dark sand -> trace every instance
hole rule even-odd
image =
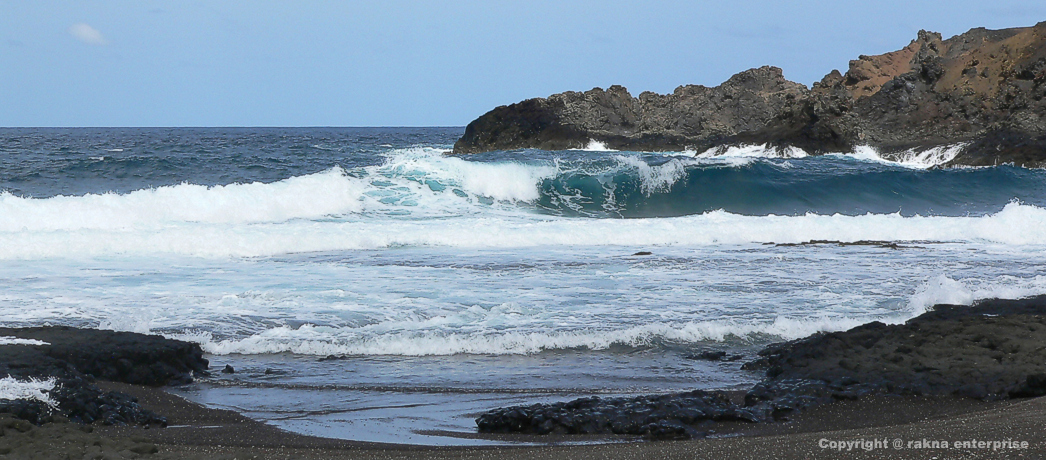
[[[789,422],[760,424],[717,424],[715,437],[701,440],[531,447],[430,447],[356,442],[299,435],[248,419],[231,411],[208,409],[156,388],[99,382],[105,390],[117,390],[136,396],[144,407],[167,415],[169,428],[95,427],[87,434],[81,425],[71,423],[49,424],[42,427],[6,427],[0,439],[0,458],[144,458],[167,459],[385,459],[418,458],[457,459],[471,458],[624,459],[666,458],[764,459],[849,458],[923,459],[928,458],[1046,458],[1046,398],[992,402],[951,397],[916,397],[876,396],[811,408]],[[893,439],[907,441],[932,440],[1028,441],[1028,449],[893,449]],[[834,441],[888,439],[892,447],[863,450],[839,451],[818,447],[822,439]],[[517,437],[513,439],[532,441],[577,441],[576,437]]]

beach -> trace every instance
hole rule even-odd
[[[775,427],[759,427],[747,435],[687,441],[641,442],[576,446],[520,447],[424,447],[390,444],[374,444],[310,437],[282,431],[226,411],[210,410],[155,389],[114,385],[108,386],[135,395],[147,407],[167,415],[170,426],[164,429],[101,427],[88,434],[73,424],[49,425],[29,431],[41,432],[29,441],[10,441],[12,428],[5,428],[6,435],[0,438],[0,448],[11,448],[10,458],[61,458],[47,456],[61,448],[83,453],[99,439],[109,438],[103,445],[112,454],[142,445],[140,458],[230,459],[234,458],[313,459],[399,459],[422,458],[468,459],[515,457],[534,458],[628,459],[633,458],[772,458],[781,459],[826,458],[1039,458],[1046,453],[1046,433],[1041,430],[1046,403],[1044,398],[993,403],[947,398],[885,398],[862,401],[846,401],[812,410],[794,422]],[[978,448],[939,449],[908,447],[908,442],[925,440],[943,441],[1028,441],[1028,449]],[[903,439],[906,448],[878,447],[867,451],[859,445],[844,450],[821,448],[829,442],[870,441]]]

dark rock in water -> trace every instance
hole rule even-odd
[[[634,99],[625,88],[615,85],[606,90],[596,88],[583,93],[569,92],[552,95],[546,99],[532,99],[495,109],[469,124],[463,136],[455,145],[454,153],[473,153],[500,149],[535,148],[554,150],[585,147],[592,139],[602,141],[613,148],[640,150],[678,149],[695,144],[699,140],[702,147],[711,147],[715,141],[744,131],[762,128],[779,113],[810,92],[804,85],[786,80],[779,68],[769,66],[738,73],[718,87],[711,88],[697,85],[681,86],[671,96],[645,92]]]
[[[686,356],[687,359],[700,360],[717,361],[726,358],[727,354],[725,351],[706,351],[697,354],[691,355]]]
[[[0,336],[14,336],[19,338],[39,340],[51,344],[47,346],[0,346],[0,356],[13,358],[0,361],[0,374],[5,372],[5,362],[12,375],[23,375],[14,366],[24,364],[39,375],[59,375],[47,370],[75,368],[78,372],[101,379],[132,384],[155,386],[191,382],[193,372],[205,374],[208,364],[199,345],[181,341],[167,339],[160,336],[133,333],[62,327],[0,328]]]
[[[822,333],[803,339],[767,346],[756,361],[744,364],[744,368],[766,370],[766,378],[746,393],[743,404],[734,404],[724,393],[699,391],[676,394],[613,399],[585,398],[565,403],[513,407],[486,412],[475,421],[481,432],[564,433],[606,433],[642,435],[659,439],[683,439],[704,435],[694,427],[700,422],[734,420],[762,422],[786,419],[796,411],[842,399],[854,399],[873,394],[924,395],[951,395],[989,400],[1046,395],[1046,304],[1046,295],[1022,300],[989,300],[970,306],[939,305],[904,324],[892,325],[874,322],[841,332]],[[724,359],[726,353],[709,351],[694,356],[698,359]]]
[[[762,383],[771,386],[777,381],[801,379],[824,381],[836,394],[845,394],[856,385],[891,394],[912,394],[953,395],[992,399],[1046,395],[1043,377],[1046,372],[1046,317],[1046,295],[1022,300],[994,300],[982,302],[972,307],[940,305],[904,324],[890,326],[875,321],[844,332],[820,334],[804,339],[771,346],[760,352],[761,359],[745,365],[750,369],[767,369],[767,380]]]
[[[703,352],[684,356],[684,359],[712,361],[739,361],[745,357],[741,355],[729,355],[724,351],[705,351]]]
[[[341,355],[327,355],[327,356],[319,358],[318,361],[323,362],[323,361],[342,360],[347,359],[347,356]]]
[[[236,372],[234,368],[230,365],[227,364],[222,370],[221,373],[226,374],[233,374]]]
[[[50,345],[0,345],[0,374],[21,379],[57,379],[57,386],[48,394],[57,404],[57,413],[40,401],[0,401],[0,412],[12,413],[18,417],[39,424],[62,418],[85,423],[156,425],[166,426],[165,418],[139,407],[135,398],[116,392],[103,392],[92,383],[96,378],[125,383],[156,386],[191,382],[193,373],[205,374],[208,364],[199,345],[155,336],[133,333],[59,327],[36,327],[32,328],[0,328],[0,335],[44,341]]]
[[[741,407],[734,403],[722,392],[691,391],[686,393],[628,398],[608,398],[590,397],[563,403],[518,406],[494,410],[481,415],[476,421],[481,432],[496,433],[512,432],[538,434],[606,434],[641,435],[656,439],[685,439],[704,436],[692,426],[702,421],[738,421],[753,422],[762,420],[766,415],[762,411]]]
[[[811,240],[806,242],[796,243],[779,243],[774,245],[778,247],[790,247],[809,246],[826,245],[831,244],[841,246],[869,246],[887,249],[924,249],[918,246],[902,246],[899,242],[887,241],[862,240],[851,242],[824,240]]]
[[[635,253],[634,252],[633,256],[645,256],[652,255],[652,252],[646,251],[640,251]]]
[[[833,70],[811,88],[786,80],[779,68],[765,67],[743,71],[713,89],[698,85],[681,86],[667,96],[645,92],[634,98],[623,86],[579,92],[567,92],[495,108],[470,123],[453,151],[459,154],[527,148],[554,150],[582,147],[594,139],[613,149],[648,151],[702,149],[741,144],[769,144],[780,148],[799,147],[813,154],[851,150],[856,145],[873,145],[889,156],[906,151],[958,143],[968,143],[950,165],[990,165],[1008,162],[1029,167],[1046,165],[1046,22],[1031,27],[1000,30],[975,29],[945,40],[938,33],[919,31],[917,38],[901,50],[852,60],[845,74]]]

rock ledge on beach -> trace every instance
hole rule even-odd
[[[208,364],[199,345],[153,335],[77,328],[60,326],[56,327],[0,328],[0,337],[13,337],[30,343],[0,345],[0,375],[25,381],[55,379],[56,385],[47,395],[58,405],[55,409],[38,400],[0,400],[0,413],[6,412],[37,424],[66,419],[85,423],[165,425],[164,418],[139,407],[135,398],[116,392],[103,392],[93,384],[95,379],[140,385],[159,386],[192,382],[193,373],[205,374]]]

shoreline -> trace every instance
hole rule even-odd
[[[544,445],[432,446],[346,440],[293,433],[228,410],[206,408],[163,388],[191,382],[193,374],[206,376],[208,363],[198,345],[142,334],[58,327],[0,328],[8,344],[0,346],[0,372],[22,379],[57,377],[59,385],[49,392],[59,410],[51,411],[39,400],[0,400],[0,454],[23,458],[51,458],[58,448],[78,458],[102,450],[124,458],[481,458],[510,455],[525,458],[625,458],[713,456],[719,458],[807,458],[831,451],[833,458],[924,458],[930,451],[948,453],[947,458],[990,457],[1003,449],[1007,457],[1046,456],[1046,430],[1041,430],[1046,397],[1046,295],[1017,300],[988,299],[970,306],[938,305],[902,324],[868,323],[846,331],[815,334],[806,338],[770,345],[744,366],[766,371],[766,378],[746,392],[704,391],[622,398],[582,398],[571,402],[497,408],[478,416],[478,433],[454,435],[497,442],[539,443]]]
[[[138,398],[143,407],[166,414],[171,425],[164,429],[122,426],[94,426],[89,434],[73,423],[53,423],[31,429],[38,431],[30,443],[22,443],[9,453],[18,458],[48,458],[47,453],[79,444],[85,453],[96,442],[113,453],[134,454],[123,458],[194,459],[270,458],[275,459],[403,459],[426,458],[454,459],[495,458],[508,455],[518,458],[752,458],[800,459],[826,455],[832,458],[921,458],[942,454],[950,458],[1036,458],[1046,455],[1046,431],[1042,430],[1041,414],[1046,412],[1046,397],[990,402],[958,397],[920,397],[876,396],[814,407],[789,422],[745,425],[735,431],[725,428],[721,434],[703,439],[680,441],[650,441],[573,445],[522,446],[425,446],[375,443],[316,437],[289,432],[248,418],[232,411],[206,408],[159,388],[104,382],[98,385],[107,391],[120,391]],[[918,447],[835,450],[818,446],[826,442],[849,442],[880,439],[911,441],[933,440],[962,441],[975,440],[1028,442],[1028,449],[926,449]],[[6,436],[0,436],[0,451],[11,448],[12,429],[8,428]],[[570,436],[554,436],[549,442],[572,440]]]

